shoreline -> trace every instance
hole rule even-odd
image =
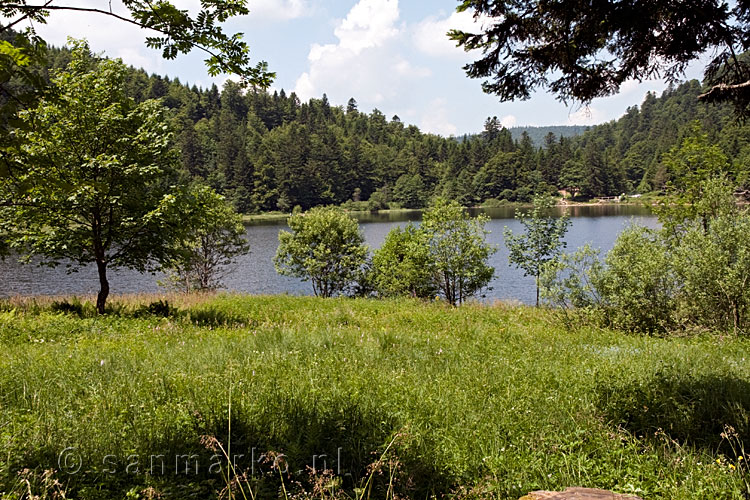
[[[614,206],[642,206],[647,208],[653,206],[654,202],[650,198],[643,201],[604,201],[600,200],[584,201],[573,201],[557,200],[554,206],[559,207]],[[285,220],[293,214],[291,213],[267,212],[257,214],[242,214],[243,223],[275,221]],[[422,212],[429,207],[421,208],[402,208],[371,210],[344,210],[345,212],[355,216],[369,214],[375,215],[380,214],[387,215],[414,212]],[[469,210],[488,210],[516,208],[529,208],[534,206],[529,202],[508,202],[500,205],[492,206],[485,206],[479,205],[464,207]]]

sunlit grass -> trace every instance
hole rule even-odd
[[[742,445],[750,435],[750,344],[743,339],[704,337],[670,339],[630,336],[589,326],[568,332],[551,312],[524,307],[469,305],[460,308],[408,300],[325,300],[308,297],[160,296],[115,297],[117,315],[84,317],[51,312],[52,300],[32,306],[19,299],[0,313],[0,450],[0,491],[17,491],[20,470],[55,469],[70,498],[172,497],[216,498],[226,486],[223,476],[207,470],[213,452],[200,442],[206,435],[250,458],[270,452],[282,453],[289,472],[283,475],[267,461],[246,473],[256,498],[284,497],[306,491],[315,498],[346,493],[353,498],[367,484],[373,499],[399,495],[421,498],[452,492],[470,497],[516,499],[531,490],[581,485],[635,493],[645,498],[743,498],[747,473]],[[127,473],[128,458],[195,453],[202,467],[196,474],[176,474],[173,465],[163,474]],[[68,446],[80,454],[84,468],[70,476],[59,469],[58,456]],[[323,454],[333,474],[323,481],[302,471]],[[173,308],[162,317],[135,312],[156,301],[167,300]],[[391,444],[377,474],[368,469]],[[252,465],[246,458],[237,464],[246,469]]]

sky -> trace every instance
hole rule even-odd
[[[249,46],[252,64],[264,60],[277,75],[271,90],[294,91],[303,101],[326,94],[332,105],[344,106],[351,97],[355,98],[361,111],[370,112],[376,107],[389,118],[397,114],[404,123],[416,125],[424,131],[448,136],[481,131],[486,117],[498,116],[504,126],[591,125],[617,119],[631,106],[640,104],[648,91],[661,93],[667,85],[662,81],[626,82],[618,95],[594,100],[587,108],[577,104],[566,106],[545,91],[538,91],[529,100],[501,103],[497,97],[482,93],[480,80],[468,78],[461,67],[480,56],[460,50],[445,34],[450,29],[478,29],[470,13],[455,13],[458,0],[248,0],[250,15],[231,19],[223,26],[227,33],[241,32]],[[153,73],[179,78],[181,82],[206,87],[212,84],[223,85],[228,76],[211,77],[207,74],[201,54],[195,51],[171,61],[162,59],[160,51],[147,48],[144,42],[148,32],[102,15],[52,11],[46,25],[36,26],[38,33],[53,45],[63,46],[69,36],[88,39],[93,50]],[[106,0],[67,0],[55,4],[100,7],[110,5]],[[178,7],[194,11],[199,0],[173,0]],[[700,78],[702,66],[699,61],[688,69],[685,78]],[[128,13],[118,0],[111,0],[114,12]]]

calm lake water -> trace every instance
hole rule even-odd
[[[281,276],[276,273],[271,260],[277,248],[279,231],[287,229],[284,221],[265,221],[247,226],[246,236],[251,246],[251,253],[240,258],[225,279],[226,289],[254,294],[312,294],[311,284],[297,279]],[[12,257],[0,262],[0,296],[29,295],[77,295],[94,294],[99,290],[95,267],[90,266],[68,275],[64,267],[50,268],[33,264],[21,265]],[[605,252],[611,248],[619,232],[633,222],[653,227],[658,223],[646,208],[635,206],[613,205],[568,207],[573,222],[565,239],[568,252],[589,243]],[[514,300],[532,304],[536,295],[533,280],[523,276],[523,272],[508,265],[508,250],[504,246],[503,230],[506,225],[516,232],[521,231],[520,223],[513,218],[514,209],[510,208],[472,210],[472,213],[484,212],[492,218],[487,228],[490,232],[487,239],[499,248],[490,261],[496,270],[496,276],[485,293],[487,299]],[[368,214],[358,217],[367,243],[373,250],[381,245],[386,235],[393,227],[405,225],[409,221],[419,221],[422,214],[418,211]],[[144,274],[125,269],[110,270],[109,276],[112,293],[160,292],[160,275]]]

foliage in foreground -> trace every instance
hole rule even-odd
[[[178,231],[168,216],[180,198],[174,186],[177,182],[177,158],[171,147],[164,107],[158,101],[150,100],[138,104],[127,96],[124,84],[126,69],[121,62],[96,59],[85,42],[73,42],[72,61],[66,70],[55,74],[48,95],[34,107],[21,113],[17,149],[6,156],[8,175],[0,177],[0,198],[4,200],[0,218],[0,228],[13,249],[23,254],[40,255],[48,265],[57,265],[64,260],[70,269],[89,264],[96,264],[100,286],[97,309],[104,312],[109,291],[108,269],[126,267],[143,271],[152,268],[167,257],[166,244]]]
[[[221,297],[170,298],[181,312],[131,317],[127,303],[121,314],[87,319],[17,306],[0,313],[0,441],[5,452],[0,457],[0,489],[10,498],[19,497],[27,479],[36,493],[60,481],[68,498],[216,498],[228,486],[219,469],[209,469],[219,444],[239,459],[229,488],[252,488],[255,498],[306,498],[361,497],[427,497],[453,493],[462,498],[516,499],[533,489],[561,489],[574,483],[632,493],[648,499],[742,499],[749,478],[744,447],[750,437],[750,344],[744,339],[642,337],[589,327],[562,329],[556,314],[541,309],[470,305],[459,308],[410,300],[320,299],[309,297]],[[70,475],[57,463],[61,452],[70,446],[80,459],[81,471]],[[168,456],[164,473],[147,474],[151,454]]]
[[[93,55],[85,42],[73,41],[70,62],[66,69],[54,73],[48,93],[35,106],[20,113],[19,128],[15,131],[16,145],[4,155],[6,175],[0,175],[0,236],[13,250],[27,257],[39,254],[45,264],[54,266],[64,263],[71,271],[89,263],[96,266],[100,287],[97,310],[104,314],[110,289],[108,270],[119,267],[128,267],[142,272],[167,267],[178,275],[184,285],[204,289],[216,287],[218,268],[245,250],[239,218],[225,201],[208,188],[196,189],[189,193],[180,187],[179,160],[173,148],[167,110],[159,100],[149,100],[138,103],[127,95],[125,80],[127,69],[120,61],[102,60]]]
[[[736,334],[750,332],[750,240],[746,237],[750,229],[750,210],[737,204],[728,173],[728,159],[696,128],[693,135],[669,152],[665,161],[681,180],[671,186],[670,194],[656,210],[661,226],[658,230],[634,226],[622,232],[601,265],[595,252],[585,247],[572,255],[546,263],[542,278],[543,294],[550,303],[567,311],[572,307],[577,317],[593,316],[611,327],[647,333],[692,330],[732,331]]]

